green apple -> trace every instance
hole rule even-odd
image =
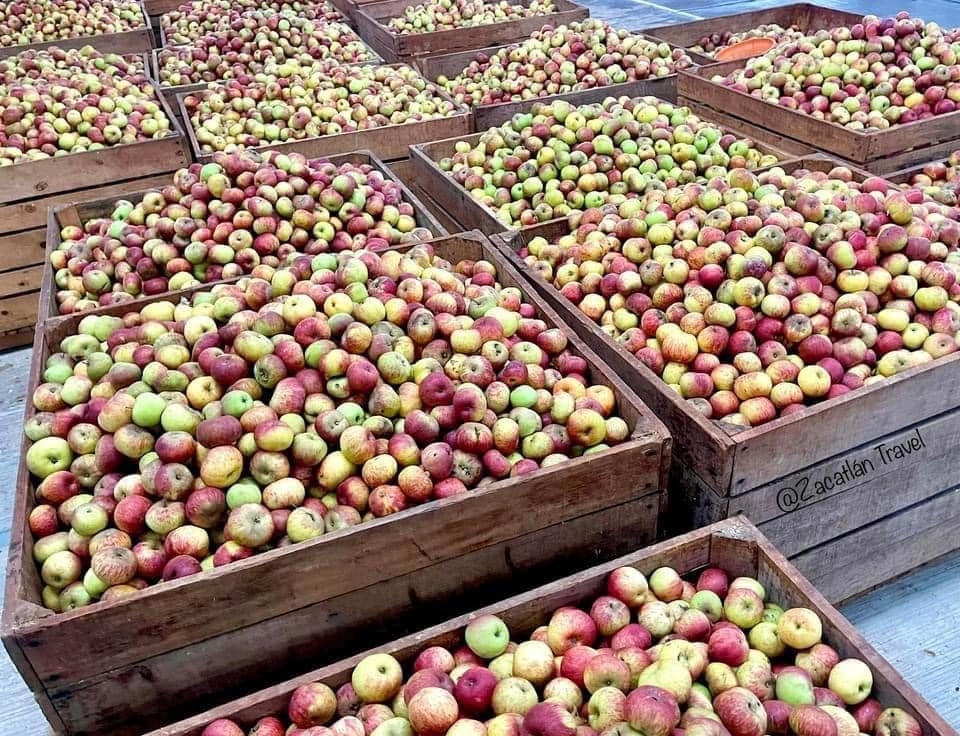
[[[45,478],[55,472],[69,469],[73,459],[73,454],[66,440],[60,437],[50,436],[34,442],[26,452],[26,464],[30,473],[41,479]]]
[[[469,622],[465,629],[464,638],[467,645],[477,656],[488,660],[499,656],[505,652],[510,642],[510,633],[504,621],[493,614],[484,614]]]
[[[403,673],[400,663],[392,656],[385,653],[378,653],[367,656],[361,660],[353,670],[351,682],[358,697],[365,703],[383,703],[389,701],[399,692],[403,682]]]

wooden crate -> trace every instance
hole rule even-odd
[[[45,240],[46,262],[60,243],[59,233],[65,225],[81,226],[86,221],[96,218],[109,217],[117,200],[122,198],[137,201],[149,190],[161,188],[170,183],[170,176],[153,179],[149,185],[117,191],[105,196],[64,206],[51,207],[46,218]],[[376,156],[367,150],[325,157],[335,164],[351,163],[356,165],[369,164],[389,178],[401,184],[403,200],[413,205],[416,226],[426,228],[437,237],[443,237],[451,233],[433,215],[430,209]],[[56,297],[57,290],[53,280],[53,269],[47,268],[43,276],[40,301],[43,318],[60,316]],[[179,292],[168,292],[167,296],[171,297]]]
[[[646,34],[684,48],[691,48],[699,44],[700,39],[713,33],[728,31],[734,33],[745,32],[765,24],[777,24],[785,28],[796,26],[800,31],[809,32],[836,27],[845,27],[862,21],[863,14],[835,9],[810,3],[797,3],[787,5],[737,13],[694,21],[642,29]],[[716,63],[716,59],[709,57],[711,63]]]
[[[488,235],[497,235],[510,227],[500,220],[495,210],[472,197],[466,189],[452,181],[450,175],[439,168],[438,162],[445,157],[452,156],[456,142],[463,140],[473,145],[480,140],[482,132],[469,136],[453,138],[410,146],[409,151],[413,174],[424,191],[441,207],[455,218],[464,229],[478,229]],[[764,137],[755,138],[750,135],[758,150],[776,155],[782,160],[795,159],[796,153],[788,151],[766,141]],[[720,125],[721,130],[742,136],[746,135],[736,128]],[[713,123],[713,119],[703,116],[705,120]]]
[[[484,48],[527,39],[532,32],[540,30],[545,24],[556,26],[582,20],[589,16],[589,10],[569,0],[554,0],[557,12],[533,17],[473,27],[447,30],[418,34],[396,34],[389,29],[387,24],[391,18],[401,15],[406,8],[415,4],[419,0],[386,0],[360,6],[354,13],[359,34],[382,57],[389,62],[408,62],[416,59],[465,50]]]
[[[473,132],[473,117],[468,108],[457,104],[454,112],[446,117],[405,124],[389,125],[377,128],[291,141],[247,149],[259,152],[272,150],[297,152],[312,158],[368,149],[385,161],[407,158],[410,145],[445,138],[466,136]],[[185,95],[177,95],[177,105],[195,161],[205,162],[212,159],[213,153],[202,151],[185,105]],[[437,95],[452,102],[451,98],[439,89]],[[205,90],[195,94],[202,96],[209,93]]]
[[[744,61],[734,61],[679,72],[678,95],[681,102],[694,101],[710,109],[725,112],[765,130],[769,130],[859,165],[875,173],[885,173],[935,159],[955,149],[960,141],[960,111],[904,125],[896,125],[880,131],[867,132],[851,130],[834,123],[818,120],[801,112],[770,103],[709,81],[715,75],[725,75],[744,66]]]
[[[142,27],[123,32],[63,39],[56,39],[15,46],[0,47],[0,59],[9,57],[30,50],[40,50],[55,47],[63,49],[77,49],[89,45],[104,53],[115,53],[124,55],[137,54],[143,54],[149,52],[153,45],[149,18],[142,2],[140,3],[143,22]]]
[[[529,591],[368,652],[307,673],[269,689],[236,700],[185,721],[152,732],[147,736],[200,736],[205,725],[219,718],[232,718],[248,727],[263,716],[285,713],[291,693],[302,684],[321,681],[335,688],[350,681],[352,670],[366,654],[387,650],[408,667],[419,652],[431,645],[451,647],[462,641],[462,630],[473,618],[486,613],[500,616],[513,634],[528,635],[536,626],[547,622],[552,611],[562,606],[581,604],[606,592],[606,576],[618,566],[631,565],[648,574],[660,566],[669,566],[686,575],[708,565],[722,566],[732,574],[756,577],[766,590],[769,599],[787,607],[806,607],[816,612],[823,624],[823,638],[844,658],[857,658],[867,663],[873,672],[875,693],[884,705],[902,707],[917,718],[926,736],[952,736],[956,731],[928,704],[789,561],[755,527],[740,519],[726,521],[632,553],[613,561]]]
[[[473,106],[476,130],[482,131],[509,121],[515,114],[527,112],[537,103],[547,104],[562,99],[575,106],[598,103],[609,97],[630,97],[653,96],[673,103],[677,102],[677,74],[546,96],[528,100]],[[454,77],[470,64],[479,53],[490,55],[511,45],[503,44],[487,48],[455,52],[448,54],[427,56],[418,60],[417,65],[428,80],[435,81],[440,76]],[[713,63],[710,58],[699,54],[689,53],[695,62],[703,64]]]
[[[422,626],[424,617],[440,621],[439,611],[464,611],[475,606],[474,598],[490,601],[525,579],[542,581],[547,573],[583,568],[655,537],[671,443],[662,424],[572,332],[532,289],[527,295],[548,324],[562,328],[590,365],[592,379],[612,387],[631,430],[630,440],[605,452],[490,485],[469,494],[432,503],[295,546],[274,550],[200,575],[150,587],[135,597],[55,615],[39,606],[40,583],[26,520],[34,500],[28,472],[20,465],[3,619],[3,642],[55,728],[68,734],[139,733],[161,721],[184,716],[236,687],[260,687],[369,638],[371,629],[393,636],[400,627]],[[498,266],[501,283],[526,287],[522,278],[479,233],[435,241],[438,254],[450,260],[488,258]],[[50,322],[37,336],[30,390],[37,385],[46,356],[83,316],[77,315]],[[110,308],[114,314],[123,314],[129,306]]]
[[[960,439],[960,398],[953,395],[960,386],[960,354],[954,354],[768,424],[746,429],[713,421],[700,414],[635,357],[612,340],[552,286],[525,267],[516,252],[536,235],[552,240],[569,232],[565,221],[529,227],[493,239],[555,309],[663,420],[677,440],[673,455],[667,528],[677,532],[740,514],[745,515],[790,557],[816,561],[816,550],[828,549],[890,517],[910,513],[912,508],[944,494],[958,484],[950,470],[955,445]],[[844,595],[852,596],[960,547],[960,534],[943,534],[927,539],[918,536],[898,541],[900,562],[880,565],[874,552],[850,550],[841,569],[825,566],[816,582],[831,594],[835,589],[828,575],[845,576]],[[828,169],[837,162],[825,159],[795,162],[784,167]],[[953,494],[951,502],[960,516],[960,494]]]

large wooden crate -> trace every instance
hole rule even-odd
[[[110,195],[64,206],[52,207],[46,217],[45,241],[46,261],[61,242],[59,234],[63,227],[69,225],[81,226],[90,219],[109,217],[118,199],[139,200],[148,190],[161,188],[171,182],[168,176],[151,180],[148,186],[119,191]],[[368,164],[388,178],[401,184],[403,201],[410,203],[414,209],[414,218],[418,227],[426,228],[436,237],[444,237],[451,232],[435,218],[431,211],[379,158],[369,151],[358,151],[350,153],[334,155],[325,158],[338,165],[349,163],[356,165]],[[42,318],[55,317],[60,314],[56,297],[57,289],[53,279],[54,273],[52,268],[46,268],[42,280],[40,304]],[[177,292],[169,292],[167,296],[172,296]]]
[[[410,62],[418,59],[452,52],[483,48],[523,40],[546,25],[556,26],[582,20],[589,16],[589,10],[569,0],[555,0],[556,12],[528,18],[478,26],[415,34],[398,34],[389,29],[387,25],[390,19],[401,15],[407,7],[416,4],[417,0],[383,0],[385,1],[360,5],[354,14],[359,35],[381,56],[389,62]]]
[[[439,161],[454,154],[455,144],[461,140],[473,145],[479,142],[482,132],[469,136],[453,138],[410,146],[409,151],[413,174],[421,187],[436,203],[455,218],[464,229],[477,229],[489,235],[497,235],[510,227],[498,217],[495,210],[474,198],[467,190],[452,180],[451,176],[439,168]],[[767,142],[763,137],[757,138],[751,137],[757,150],[776,155],[782,160],[794,158],[797,154]],[[745,135],[735,128],[719,126],[725,132],[730,132],[741,136]],[[710,118],[703,116],[706,121],[713,122]]]
[[[531,289],[526,294],[548,324],[562,328],[590,365],[590,378],[616,390],[619,410],[631,428],[631,438],[610,450],[361,525],[174,582],[155,585],[130,598],[55,615],[39,606],[40,583],[26,519],[35,501],[29,475],[22,464],[18,479],[3,618],[3,642],[56,730],[71,734],[131,734],[195,711],[230,691],[260,687],[355,647],[373,634],[384,641],[399,630],[443,619],[448,611],[463,611],[560,570],[581,569],[655,538],[671,444],[663,425]],[[497,265],[501,283],[527,288],[522,278],[481,235],[474,233],[435,241],[438,254],[450,260],[488,258]],[[37,386],[46,356],[82,317],[78,315],[50,321],[37,335],[30,388]],[[129,306],[105,309],[121,315]]]
[[[696,47],[702,37],[721,32],[742,33],[763,25],[776,24],[786,28],[795,27],[802,32],[809,32],[836,27],[846,27],[862,21],[864,15],[809,3],[796,3],[669,25],[642,29],[646,34],[684,48]],[[712,63],[716,63],[716,59],[709,57]]]
[[[677,74],[641,80],[545,96],[528,100],[505,102],[486,105],[472,106],[476,129],[482,131],[509,121],[515,114],[527,112],[537,103],[549,104],[554,101],[562,99],[576,106],[601,102],[608,97],[630,97],[653,96],[673,103],[677,102]],[[417,60],[417,65],[428,80],[435,81],[442,75],[452,79],[469,65],[480,52],[489,55],[506,48],[511,44],[502,44],[486,48],[425,57]],[[690,56],[699,64],[713,63],[709,57],[690,52]]]
[[[960,140],[960,111],[937,116],[924,120],[870,132],[851,130],[837,124],[816,119],[797,110],[792,110],[712,82],[711,78],[716,75],[725,75],[744,66],[744,61],[733,61],[679,72],[678,97],[683,105],[689,100],[698,103],[711,110],[718,110],[741,120],[857,164],[874,173],[886,173],[938,158],[956,149]]]
[[[407,158],[410,145],[451,137],[460,137],[468,135],[474,131],[472,112],[464,106],[456,105],[455,111],[446,117],[410,123],[384,126],[377,128],[284,142],[246,149],[259,152],[272,150],[297,152],[312,158],[368,149],[385,161]],[[185,94],[177,95],[178,114],[183,121],[194,159],[203,162],[209,161],[214,153],[202,150],[185,104]],[[438,90],[438,95],[452,102],[448,95]],[[207,89],[193,94],[201,96],[208,94]]]
[[[816,581],[807,580],[752,524],[740,519],[726,521],[629,554],[613,561],[529,591],[368,652],[310,672],[272,688],[236,700],[185,721],[152,732],[147,736],[200,736],[205,726],[217,718],[231,718],[249,727],[259,718],[286,712],[291,693],[302,684],[319,681],[335,688],[350,681],[352,670],[364,656],[375,651],[387,651],[408,667],[420,651],[431,645],[451,647],[461,642],[463,629],[473,618],[485,614],[500,615],[512,633],[522,637],[548,621],[552,611],[562,606],[579,605],[606,592],[606,576],[619,566],[631,565],[648,574],[660,566],[671,566],[683,575],[710,565],[724,568],[733,575],[753,576],[765,587],[768,599],[786,607],[804,607],[813,610],[823,622],[823,639],[844,658],[858,658],[872,669],[876,695],[886,707],[902,707],[917,718],[926,736],[953,736],[956,732],[817,590]]]
[[[516,252],[537,235],[553,240],[569,232],[565,221],[526,228],[493,238],[554,308],[663,420],[675,438],[667,527],[677,532],[743,513],[807,572],[835,603],[865,591],[960,547],[960,492],[951,469],[960,430],[960,352],[763,425],[748,429],[710,420],[694,409],[644,364],[608,336],[555,289],[521,262]],[[882,529],[889,531],[872,544],[861,543]],[[913,531],[935,525],[939,533],[930,535]],[[897,553],[886,554],[883,545],[892,543]]]

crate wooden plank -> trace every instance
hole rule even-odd
[[[46,228],[39,228],[7,235],[0,235],[0,270],[5,271],[29,267],[44,261],[44,246],[46,234]]]
[[[446,117],[410,123],[383,126],[383,127],[291,141],[256,147],[247,150],[262,152],[271,150],[297,152],[311,158],[351,152],[364,149],[371,151],[385,161],[407,158],[409,146],[427,141],[468,135],[473,132],[473,116],[466,107],[457,105],[455,111]],[[214,153],[202,150],[185,103],[186,94],[177,95],[177,106],[184,125],[194,160],[205,162],[212,159]],[[439,96],[453,102],[444,92],[438,91]],[[201,97],[209,93],[205,90],[194,94]]]
[[[26,519],[33,502],[28,472],[21,466],[15,507],[2,633],[6,647],[17,649],[43,687],[37,697],[49,699],[69,734],[104,733],[135,713],[163,713],[169,707],[159,682],[134,693],[126,688],[142,662],[167,654],[188,658],[195,644],[248,627],[253,637],[260,624],[355,591],[428,568],[427,578],[442,580],[432,568],[485,547],[521,539],[540,530],[654,494],[659,509],[671,444],[661,423],[597,357],[584,348],[593,379],[613,387],[619,398],[620,410],[632,431],[631,439],[607,452],[581,458],[516,479],[495,483],[465,495],[430,504],[291,547],[275,550],[194,577],[153,586],[130,598],[54,616],[38,606],[40,587]],[[439,256],[452,260],[486,257],[496,264],[502,284],[526,286],[519,274],[477,233],[434,241]],[[35,356],[30,391],[37,385],[43,358],[83,317],[78,315],[49,322]],[[126,694],[118,711],[102,712],[96,690],[84,706],[81,702],[84,683],[105,677]],[[578,353],[582,344],[536,293],[528,289],[528,297],[548,324],[563,328]],[[277,667],[296,652],[285,643],[295,627],[278,625],[278,633],[270,648],[278,657]],[[561,535],[552,535],[529,549],[544,561],[550,560]],[[457,574],[433,591],[437,599],[459,594],[463,581]],[[89,720],[68,721],[59,705],[89,714]],[[378,564],[356,568],[357,550],[366,550]],[[124,305],[101,310],[119,315],[130,308]],[[536,514],[516,513],[529,504],[538,506]],[[631,467],[631,477],[625,483],[621,468]],[[205,696],[221,686],[214,677]],[[303,585],[304,571],[311,571],[311,585]],[[348,568],[355,571],[349,578],[338,572]],[[230,641],[231,648],[238,647],[240,639]]]
[[[162,654],[140,662],[124,674],[124,688],[116,688],[117,672],[84,681],[80,688],[69,687],[52,693],[52,699],[68,721],[83,720],[127,710],[129,701],[145,702],[159,694],[170,704],[187,702],[210,689],[211,681],[219,690],[249,690],[259,684],[276,681],[324,661],[329,661],[368,645],[373,637],[385,642],[399,631],[410,631],[446,617],[554,577],[551,571],[569,572],[630,551],[639,543],[655,541],[659,495],[649,495],[548,527],[518,539],[497,543],[412,574],[406,574],[298,611],[209,639],[183,650]],[[138,736],[149,726],[160,727],[174,718],[190,716],[197,708],[184,709],[172,704],[159,719],[140,720],[130,736]],[[262,649],[245,644],[249,641],[269,641],[284,638],[289,659],[264,659]],[[451,603],[443,594],[456,580],[466,594]],[[544,544],[556,550],[552,560],[545,562],[540,550]],[[389,626],[383,626],[382,610],[391,611]],[[124,728],[112,736],[125,736]]]
[[[500,616],[514,634],[527,634],[546,621],[550,613],[560,606],[577,604],[603,593],[607,574],[621,565],[633,565],[647,573],[660,566],[670,565],[682,573],[690,573],[708,564],[723,566],[734,575],[754,575],[765,587],[770,598],[786,607],[806,607],[816,612],[823,623],[824,639],[836,649],[841,657],[856,657],[866,662],[873,672],[875,692],[883,703],[903,707],[918,719],[925,734],[947,736],[956,733],[934,710],[873,648],[757,529],[743,520],[728,520],[717,525],[684,535],[535,589],[398,640],[370,651],[388,651],[404,663],[408,663],[424,648],[431,645],[452,646],[460,640],[462,629],[473,618],[488,613]],[[283,683],[218,707],[189,719],[153,732],[147,736],[200,736],[205,725],[218,718],[233,718],[248,726],[261,717],[285,711],[290,694],[301,684],[320,680],[334,688],[348,681],[353,668],[367,652],[326,667],[319,668]]]
[[[37,306],[40,294],[39,290],[34,290],[12,296],[0,298],[0,333],[17,330],[35,325],[37,320]]]
[[[355,13],[358,33],[387,62],[410,61],[414,59],[452,52],[493,46],[522,40],[545,25],[556,26],[582,20],[589,16],[589,10],[569,0],[554,0],[556,11],[548,14],[473,27],[452,29],[420,34],[396,34],[386,26],[391,18],[400,16],[407,7],[416,4],[416,0],[387,0],[359,6]]]
[[[678,81],[678,94],[680,98],[694,100],[711,109],[730,112],[739,118],[851,161],[863,164],[906,152],[912,149],[924,149],[960,139],[960,111],[882,130],[866,132],[851,130],[837,124],[818,120],[800,112],[769,103],[710,81],[714,75],[724,75],[743,66],[744,62],[735,61],[694,69],[681,71]]]
[[[459,141],[464,141],[473,146],[480,140],[482,133],[410,146],[409,153],[413,174],[427,194],[442,207],[453,215],[465,229],[477,229],[488,235],[496,235],[510,228],[500,219],[495,210],[476,199],[460,185],[453,182],[449,174],[440,169],[438,163],[442,159],[453,155],[455,144]],[[763,136],[757,137],[744,133],[735,127],[717,125],[723,132],[751,138],[756,148],[762,152],[775,155],[783,162],[794,159],[796,154],[767,141]],[[714,123],[711,118],[704,116],[709,122]]]
[[[39,289],[44,265],[42,263],[11,271],[0,272],[0,297],[12,296]]]
[[[955,487],[937,496],[795,557],[794,564],[831,600],[844,601],[866,592],[923,564],[931,562],[955,550],[960,544],[960,488]]]
[[[557,100],[564,100],[575,106],[591,104],[601,102],[608,97],[628,97],[653,96],[673,103],[677,102],[677,76],[673,74],[665,77],[653,78],[539,97],[527,100],[472,106],[477,131],[482,131],[509,121],[515,114],[527,112],[537,103],[549,104]],[[418,59],[417,65],[428,80],[435,81],[442,75],[452,79],[472,62],[479,53],[491,55],[510,46],[510,43],[481,49],[462,51],[446,54],[429,56]],[[712,63],[708,57],[697,54],[690,54],[700,64]]]
[[[700,39],[711,34],[727,31],[734,33],[744,32],[768,24],[777,24],[785,28],[795,26],[802,31],[812,31],[850,25],[862,21],[863,14],[807,3],[796,3],[709,18],[663,26],[642,29],[644,33],[684,48],[690,48],[699,44]]]
[[[47,261],[60,242],[59,234],[62,227],[68,224],[78,225],[90,219],[110,216],[117,198],[138,200],[148,191],[160,188],[170,183],[170,175],[152,180],[149,186],[135,188],[106,197],[99,197],[64,207],[52,208],[48,216],[48,226],[45,231],[45,248]],[[450,233],[432,214],[430,208],[418,199],[377,156],[369,151],[356,151],[349,153],[323,157],[336,164],[351,163],[356,165],[369,164],[389,178],[400,183],[402,187],[402,200],[413,205],[415,221],[418,227],[425,228],[439,238]],[[60,315],[56,296],[57,290],[53,281],[53,270],[48,268],[40,302],[43,306],[44,317],[54,317]],[[167,298],[179,292],[167,292]],[[132,182],[142,185],[148,182]]]

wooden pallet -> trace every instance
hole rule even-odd
[[[440,169],[438,162],[442,159],[453,155],[455,144],[461,140],[473,145],[480,140],[482,133],[477,133],[470,136],[435,141],[411,146],[409,152],[413,174],[421,187],[436,203],[455,218],[464,229],[477,229],[489,235],[497,235],[510,227],[498,217],[495,210],[474,198],[466,189],[454,182],[449,174]],[[725,132],[730,132],[743,137],[750,137],[759,151],[776,155],[782,160],[795,159],[796,153],[782,148],[762,136],[756,137],[732,126],[718,125]],[[712,118],[703,116],[706,121],[713,122]]]
[[[678,95],[680,102],[693,101],[711,110],[718,110],[759,128],[773,132],[858,165],[874,173],[886,173],[938,158],[955,149],[960,143],[960,111],[937,116],[924,120],[870,132],[851,130],[837,124],[815,119],[801,112],[770,103],[712,82],[711,78],[716,75],[725,75],[743,66],[744,61],[734,61],[679,72]]]
[[[815,611],[823,623],[823,638],[844,658],[857,658],[868,664],[873,673],[875,694],[885,706],[901,706],[917,718],[926,736],[953,736],[956,732],[820,593],[755,527],[742,520],[729,520],[633,553],[613,561],[532,590],[337,663],[314,670],[279,685],[233,701],[189,719],[152,732],[147,736],[200,736],[205,726],[218,718],[231,718],[249,727],[260,717],[285,713],[291,693],[302,684],[319,681],[335,688],[349,681],[353,669],[365,655],[379,650],[391,653],[405,665],[410,665],[418,653],[430,645],[452,647],[461,642],[463,629],[474,618],[485,613],[502,617],[513,635],[528,635],[536,626],[547,622],[552,611],[562,606],[581,604],[606,592],[606,577],[615,568],[629,564],[648,574],[660,566],[671,566],[684,575],[708,565],[720,566],[734,575],[754,576],[765,587],[768,599],[786,607],[804,607]]]
[[[489,47],[526,39],[532,32],[540,30],[544,25],[556,26],[582,20],[589,16],[589,10],[569,0],[554,0],[557,12],[528,18],[466,28],[461,28],[418,34],[396,34],[386,26],[391,18],[400,16],[407,7],[416,4],[416,0],[383,0],[385,1],[360,5],[354,14],[359,34],[380,56],[389,62],[408,62],[425,57],[459,51]]]
[[[285,151],[295,151],[311,158],[349,152],[363,149],[370,150],[385,161],[407,158],[410,145],[443,138],[466,136],[474,131],[472,113],[464,106],[456,105],[454,112],[446,117],[410,123],[291,141],[256,147],[248,150],[262,152],[270,150]],[[185,104],[186,95],[177,95],[177,108],[184,125],[194,160],[204,162],[211,160],[214,153],[202,150]],[[453,103],[449,96],[438,90],[437,95]],[[193,94],[201,97],[209,93],[204,90]]]
[[[549,104],[557,100],[564,100],[575,106],[598,103],[609,97],[630,97],[653,96],[673,103],[677,102],[677,75],[665,76],[545,96],[528,100],[472,106],[477,130],[482,131],[509,121],[515,114],[527,112],[537,103]],[[511,45],[509,43],[487,48],[455,52],[448,54],[426,56],[417,60],[417,65],[428,80],[435,81],[442,75],[452,79],[462,71],[481,53],[489,56]],[[714,63],[709,57],[690,52],[690,56],[699,64]]]
[[[400,629],[442,619],[436,612],[473,608],[463,594],[474,589],[489,601],[520,579],[543,581],[548,571],[578,569],[623,552],[625,547],[655,538],[671,444],[663,425],[573,333],[533,290],[527,295],[547,324],[566,330],[574,350],[588,359],[591,380],[611,386],[617,394],[619,410],[632,430],[630,439],[608,451],[486,486],[483,490],[423,506],[298,545],[272,551],[196,576],[153,586],[134,597],[54,615],[39,605],[40,583],[26,520],[34,501],[31,478],[22,464],[19,472],[3,618],[3,642],[55,729],[69,734],[142,733],[145,728],[195,710],[238,686],[259,687],[368,639],[370,628],[381,626],[386,640]],[[497,266],[501,284],[525,286],[522,278],[479,233],[434,241],[438,255],[452,261],[487,258]],[[37,385],[46,357],[82,318],[81,314],[49,322],[37,335],[29,391]],[[129,305],[102,310],[122,315]]]
[[[80,226],[90,219],[109,217],[117,199],[123,198],[138,201],[149,190],[162,187],[170,183],[170,176],[155,179],[149,186],[133,188],[105,197],[99,197],[65,206],[51,208],[48,213],[45,235],[46,261],[61,241],[59,235],[62,228],[68,224]],[[368,164],[388,178],[400,182],[402,189],[402,199],[413,206],[416,226],[428,229],[435,237],[442,237],[451,233],[433,215],[431,209],[426,205],[376,156],[367,150],[325,157],[337,165],[348,163],[359,165]],[[52,269],[46,269],[41,291],[40,305],[43,317],[55,317],[60,315]],[[171,298],[182,292],[167,292],[166,297]]]
[[[667,528],[679,532],[743,513],[790,557],[815,560],[814,552],[867,529],[892,515],[913,513],[914,508],[941,496],[955,486],[950,459],[960,436],[960,398],[953,395],[960,387],[960,354],[954,354],[768,424],[746,429],[712,421],[700,414],[635,357],[606,336],[599,327],[520,261],[517,251],[537,235],[552,241],[570,231],[564,221],[529,227],[493,238],[537,290],[611,367],[615,369],[668,426],[676,439]],[[853,555],[834,571],[843,582],[842,590],[829,579],[832,567],[821,567],[816,581],[835,602],[856,594],[960,547],[960,535],[944,534],[929,540],[911,539],[894,564],[879,564],[875,554]],[[828,169],[837,163],[829,159],[808,159],[787,164],[783,168]],[[862,179],[869,174],[854,169],[854,176]],[[953,495],[954,502],[960,514],[960,495]]]

